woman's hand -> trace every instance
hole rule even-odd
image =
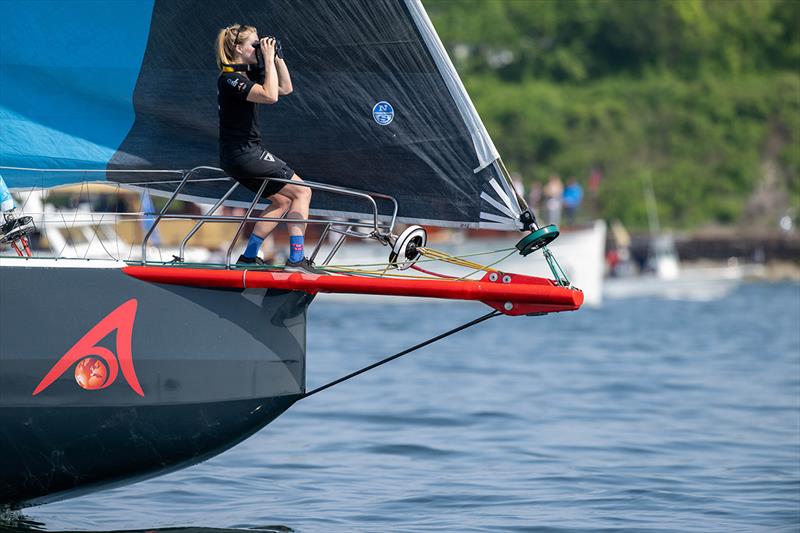
[[[265,37],[260,40],[260,46],[264,59],[267,60],[273,61],[275,57],[276,51],[276,41],[274,37]]]
[[[278,80],[278,75],[276,69],[275,55],[276,41],[274,37],[266,37],[259,40],[259,45],[265,68],[263,84],[258,85],[254,85],[248,94],[247,101],[263,104],[273,104],[277,102],[280,94]]]

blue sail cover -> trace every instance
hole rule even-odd
[[[280,37],[295,90],[276,104],[259,106],[264,146],[309,180],[392,195],[398,200],[400,220],[459,227],[517,227],[515,219],[523,207],[497,163],[498,155],[418,0],[202,0],[33,1],[3,0],[0,6],[0,171],[11,188],[48,187],[72,182],[105,180],[146,186],[168,192],[176,186],[156,170],[187,170],[200,165],[219,167],[215,45],[218,30],[235,22],[256,25],[260,34]],[[318,213],[350,215],[369,211],[362,201],[316,193],[311,207]],[[192,198],[217,199],[230,187],[230,182],[195,182],[181,192]],[[253,194],[241,189],[231,200],[250,203]],[[96,170],[100,173],[67,173],[66,169]]]

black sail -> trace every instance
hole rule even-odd
[[[281,40],[295,91],[272,105],[259,105],[264,148],[286,161],[303,179],[391,195],[399,201],[399,220],[455,227],[516,227],[514,220],[522,208],[502,170],[495,149],[418,0],[203,0],[156,0],[147,45],[133,96],[135,123],[109,163],[109,169],[188,169],[199,165],[218,166],[217,70],[213,44],[219,29],[236,22],[256,25],[260,36],[275,35]],[[316,192],[312,205],[315,213],[346,215],[369,212],[363,200]],[[213,181],[192,184],[183,191],[188,197],[219,198],[230,184]],[[123,182],[165,179],[162,175],[108,173],[108,179]],[[231,200],[251,202],[252,193],[242,189]],[[166,182],[155,187],[167,190],[175,186]]]

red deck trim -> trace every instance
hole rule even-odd
[[[399,296],[481,301],[507,314],[541,313],[576,310],[583,304],[583,293],[578,290],[557,286],[552,280],[510,273],[511,281],[503,284],[503,272],[495,282],[489,281],[489,274],[479,281],[469,280],[427,280],[392,278],[375,278],[362,276],[322,275],[277,272],[260,270],[231,270],[153,266],[127,266],[122,271],[135,278],[149,282],[213,288],[268,288],[301,291],[314,294],[318,292]],[[512,309],[506,309],[506,303],[512,304]]]

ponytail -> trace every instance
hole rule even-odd
[[[219,69],[222,70],[224,64],[228,64],[233,62],[227,50],[228,46],[226,41],[228,36],[229,31],[228,28],[224,28],[219,31],[217,39],[216,54],[216,59]]]

